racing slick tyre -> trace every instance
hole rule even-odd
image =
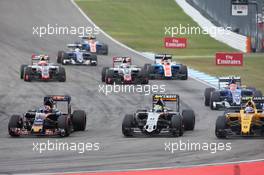
[[[256,88],[251,86],[247,87],[247,89],[251,90],[255,92],[256,90]]]
[[[133,129],[132,129],[134,126],[134,116],[132,115],[127,114],[126,116],[125,114],[125,116],[122,123],[122,132],[125,137],[132,137],[133,135]]]
[[[102,49],[103,51],[103,55],[108,55],[108,45],[103,45]]]
[[[154,68],[155,67],[151,66],[151,64],[145,64],[143,68],[143,70],[144,70],[146,74],[149,79],[155,79],[155,76],[150,76],[150,74],[155,74]]]
[[[114,82],[114,74],[115,74],[114,70],[108,69],[106,72],[106,77],[105,75],[106,79],[105,77],[106,84],[113,84]]]
[[[225,131],[226,128],[227,130],[227,120],[225,116],[223,115],[224,116],[219,116],[216,121],[215,132],[216,137],[220,139],[223,139],[227,137],[227,135]]]
[[[143,68],[144,71],[147,72],[148,72],[150,67],[151,67],[151,64],[145,64]]]
[[[58,76],[58,80],[61,82],[65,82],[66,80],[66,72],[64,67],[60,67],[59,70]]]
[[[180,73],[185,75],[180,79],[183,80],[187,80],[188,78],[188,70],[186,65],[182,65],[180,69]]]
[[[20,135],[18,134],[13,132],[12,129],[13,128],[22,128],[23,124],[22,119],[19,115],[12,115],[9,121],[8,126],[9,135],[13,137],[17,137]]]
[[[77,110],[73,112],[72,117],[72,122],[74,130],[75,131],[84,131],[86,128],[86,115],[85,111],[81,110]]]
[[[101,78],[102,82],[105,82],[106,74],[106,73],[109,68],[107,67],[103,67],[101,74]]]
[[[204,102],[205,106],[209,106],[210,104],[210,100],[211,94],[214,90],[215,92],[215,88],[206,88],[204,93],[205,101]]]
[[[212,104],[215,102],[219,102],[220,100],[220,92],[216,91],[215,91],[213,92],[212,92],[210,100],[210,108],[213,110],[218,110],[218,106],[217,105],[215,106]]]
[[[95,55],[94,54],[91,58],[91,61],[96,61],[95,63],[91,63],[91,66],[97,66],[97,56]]]
[[[70,124],[67,116],[63,115],[62,115],[58,117],[57,124],[58,129],[60,129],[61,130],[60,135],[61,137],[65,137],[69,136],[71,131],[70,126]]]
[[[140,74],[141,76],[141,80],[142,78],[141,84],[148,84],[149,83],[148,76],[147,72],[145,70],[141,70]]]
[[[21,65],[20,70],[20,78],[23,79],[24,77],[25,67],[26,69],[27,65],[23,65],[25,64]]]
[[[25,69],[24,76],[24,81],[30,82],[32,79],[31,74],[32,76],[32,69],[30,67],[26,67]]]
[[[261,91],[260,90],[256,90],[254,93],[254,97],[262,97],[263,95]]]
[[[173,137],[178,137],[183,135],[183,121],[181,116],[179,115],[173,115],[171,118],[171,132]]]
[[[183,120],[184,130],[188,131],[189,130],[194,130],[195,124],[195,115],[193,110],[183,110],[182,112]]]
[[[63,56],[64,52],[62,51],[58,51],[57,62],[57,63],[62,64],[63,62]]]

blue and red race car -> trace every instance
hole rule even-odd
[[[82,38],[81,36],[81,40],[80,42],[76,42],[76,44],[81,44],[82,46],[82,50],[85,50],[94,54],[104,55],[108,55],[108,45],[104,43],[102,43],[95,39],[97,38],[93,36],[83,36]]]
[[[178,79],[183,80],[187,80],[188,78],[188,71],[187,66],[182,64],[178,64],[172,61],[172,55],[164,54],[156,54],[155,57],[154,64],[146,64],[144,65],[144,69],[147,74],[149,79],[158,79],[173,80]]]

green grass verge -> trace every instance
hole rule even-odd
[[[242,78],[242,82],[243,84],[256,87],[264,92],[264,72],[263,74],[264,69],[263,64],[264,66],[264,60],[263,55],[261,56],[256,55],[252,56],[245,56],[244,61],[244,65],[246,66],[240,67],[231,67],[215,66],[214,57],[208,58],[209,57],[203,58],[196,58],[176,59],[179,61],[191,66],[193,68],[198,70],[202,70],[204,72],[211,73],[209,74],[217,76],[234,75],[240,75]]]
[[[134,49],[139,51],[150,52],[157,52],[170,53],[176,56],[177,60],[190,66],[198,70],[214,75],[227,75],[231,74],[236,75],[241,75],[243,81],[247,84],[256,86],[260,88],[264,91],[263,67],[264,63],[263,55],[246,56],[245,65],[244,67],[218,67],[214,65],[214,54],[219,51],[232,52],[235,50],[226,45],[215,40],[207,35],[180,35],[179,37],[188,37],[188,48],[184,49],[165,49],[163,46],[163,39],[165,36],[165,27],[182,25],[195,27],[197,24],[183,12],[181,8],[176,4],[174,0],[76,0],[76,2],[87,15],[102,29],[116,39]],[[187,56],[206,56],[208,57],[189,57]],[[186,58],[178,58],[181,56],[186,56]]]

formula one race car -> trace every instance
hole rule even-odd
[[[213,110],[217,110],[221,108],[224,108],[232,106],[240,106],[241,104],[241,97],[249,97],[258,96],[256,97],[262,96],[262,92],[251,87],[245,87],[241,85],[241,78],[239,77],[235,77],[231,76],[229,77],[220,77],[218,81],[218,89],[212,88],[206,88],[204,93],[205,101],[205,106],[209,106]]]
[[[122,125],[122,132],[124,136],[128,137],[133,136],[133,133],[140,132],[146,135],[151,136],[156,135],[162,133],[169,133],[175,137],[182,136],[184,131],[194,130],[195,122],[195,115],[193,110],[186,110],[180,111],[180,100],[179,95],[173,94],[154,94],[152,101],[152,110],[145,109],[141,109],[137,110],[134,114],[129,114],[125,115]],[[171,108],[168,108],[170,104]]]
[[[82,45],[80,44],[69,44],[66,46],[70,49],[67,51],[58,51],[57,63],[59,63],[65,65],[87,65],[96,66],[97,64],[97,55],[91,53],[87,51],[82,49]]]
[[[108,84],[114,84],[112,83],[121,84],[148,84],[148,78],[144,70],[141,68],[135,65],[132,65],[132,62],[130,57],[114,57],[113,60],[113,68],[105,67],[102,69],[102,82],[106,82]]]
[[[144,70],[147,72],[149,79],[159,79],[176,80],[174,79],[187,80],[188,78],[188,70],[186,65],[181,64],[177,64],[174,62],[172,62],[172,55],[164,54],[157,54],[159,55],[155,55],[155,59],[154,64],[145,64],[144,66]]]
[[[218,117],[216,121],[215,135],[219,138],[225,138],[229,136],[264,136],[264,97],[254,97],[248,98],[244,97],[243,96],[242,101],[247,101],[245,105],[241,105],[241,109],[240,107],[234,107],[230,108],[226,111],[225,111],[224,115]]]
[[[57,135],[63,137],[69,136],[71,132],[76,131],[84,131],[86,127],[86,114],[84,111],[80,110],[73,111],[71,114],[71,96],[51,95],[53,96],[48,96],[44,97],[44,106],[38,108],[33,110],[29,110],[29,111],[22,115],[12,115],[9,121],[8,127],[9,135],[13,137],[20,136],[24,135],[49,136]]]
[[[81,44],[83,50],[85,50],[94,54],[104,55],[108,55],[108,45],[104,43],[102,43],[98,41],[97,41],[95,36],[84,36],[82,37],[81,38],[81,42],[76,42],[76,44]]]
[[[20,78],[25,80],[29,82],[34,80],[47,81],[56,81],[65,82],[66,80],[66,74],[65,70],[62,66],[54,64],[49,62],[49,57],[46,55],[34,55],[33,53],[31,60],[31,64],[29,65],[21,65],[20,72]]]

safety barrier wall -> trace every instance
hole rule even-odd
[[[221,42],[222,42],[234,48],[243,52],[248,52],[247,41],[247,37],[236,33],[229,30],[225,30],[224,34],[220,33],[222,34],[215,35],[215,33],[211,33],[210,36]],[[205,29],[214,28],[212,27],[216,28],[218,27],[205,17],[197,10],[192,6],[184,0],[175,0],[178,4],[184,11],[187,15],[189,15],[192,19],[198,23],[201,28]]]

